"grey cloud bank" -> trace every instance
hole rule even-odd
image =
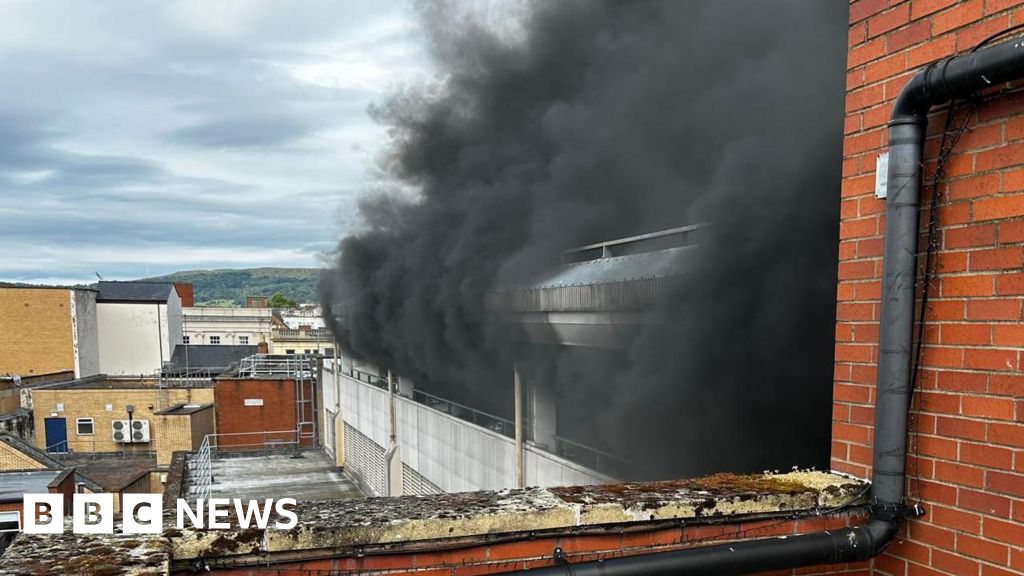
[[[130,278],[188,268],[258,266],[314,266],[352,223],[355,199],[361,191],[375,186],[375,163],[386,134],[367,114],[368,107],[398,85],[418,82],[429,73],[413,7],[400,0],[378,2],[88,2],[5,2],[0,5],[0,79],[0,240],[7,248],[0,262],[0,281],[87,282],[96,271],[109,278]]]

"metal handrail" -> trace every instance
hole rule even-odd
[[[45,446],[44,451],[48,454],[65,454],[70,453],[70,445],[68,440],[62,440],[53,444]],[[52,453],[50,449],[61,445],[64,449],[60,451],[53,450]]]
[[[553,454],[609,477],[621,477],[622,472],[634,467],[630,461],[603,450],[556,435]],[[515,426],[513,421],[419,390],[413,390],[411,400],[432,409],[496,432],[510,438],[515,437]],[[361,382],[371,384],[387,390],[387,381],[381,377],[353,368],[340,370],[342,374]]]
[[[212,457],[209,439],[210,435],[204,436],[204,438],[196,457],[194,469],[191,463],[188,465],[193,476],[192,485],[192,491],[205,501],[209,500],[212,482]]]
[[[268,451],[285,448],[298,452],[301,442],[299,430],[283,430],[279,431],[262,431],[231,433],[206,434],[194,459],[190,460],[188,465],[191,478],[191,486],[190,491],[199,497],[208,500],[213,482],[212,469],[212,462],[216,457],[217,453],[222,451],[245,450],[255,447]],[[221,446],[217,439],[229,437],[252,436],[261,435],[262,441],[257,443],[231,444],[227,446]],[[285,439],[267,439],[272,435],[285,435]]]
[[[563,260],[570,256],[596,250],[602,250],[602,256],[607,256],[612,248],[628,244],[633,244],[660,238],[671,236],[681,235],[685,236],[692,232],[708,227],[707,223],[698,223],[634,236],[605,241],[578,247],[567,249],[562,251]]]
[[[632,464],[627,460],[605,451],[559,436],[555,434],[555,454],[604,474],[620,472],[624,469],[631,468]],[[583,458],[580,457],[579,452],[583,452]]]
[[[500,433],[509,437],[515,437],[515,425],[512,421],[447,399],[418,390],[413,390],[412,400],[416,402],[458,418]],[[438,403],[448,406],[444,409],[438,408]],[[459,412],[451,410],[453,406],[459,408]],[[468,413],[469,417],[464,416]],[[489,424],[486,420],[490,420]]]
[[[269,375],[281,375],[302,378],[311,378],[315,370],[315,356],[311,355],[298,354],[282,355],[258,354],[244,358],[240,361],[239,372],[239,377],[255,377]]]
[[[206,435],[203,440],[209,443],[209,447],[211,451],[225,450],[254,446],[267,448],[272,447],[300,445],[299,430],[292,430],[266,431],[261,431],[230,433],[219,433]],[[228,437],[253,436],[259,434],[262,438],[261,442],[238,444],[231,444],[222,447],[218,441],[219,439]],[[280,435],[293,438],[294,439],[267,439],[272,435]],[[209,442],[212,437],[213,441]]]
[[[359,381],[374,385],[387,391],[387,382],[385,378],[375,374],[357,369],[353,367],[347,371],[349,376]],[[346,372],[343,368],[342,373]]]

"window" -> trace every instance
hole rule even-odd
[[[0,512],[0,533],[9,532],[17,532],[21,530],[19,512]]]
[[[190,344],[190,336],[186,335],[184,336],[183,337],[183,343],[187,345],[188,344]]]
[[[76,431],[77,435],[94,435],[94,420],[91,418],[76,418]]]
[[[295,354],[295,350],[293,349],[286,349],[285,353],[288,354]]]
[[[247,336],[239,336],[238,339],[240,345],[248,345],[249,343],[249,337]]]
[[[213,345],[219,345],[220,343],[220,336],[210,336],[210,344]]]
[[[310,354],[311,352],[311,350],[309,349],[305,349],[304,352],[306,354]]]
[[[333,358],[334,356],[334,349],[332,348],[324,348],[323,352],[325,356],[329,358]]]

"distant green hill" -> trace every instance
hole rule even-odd
[[[255,268],[249,269],[194,270],[177,272],[167,275],[145,279],[154,280],[193,283],[196,305],[244,306],[246,296],[264,296],[269,297],[278,292],[287,298],[300,303],[312,303],[317,301],[316,287],[320,269],[292,268]]]

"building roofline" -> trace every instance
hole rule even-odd
[[[0,441],[6,444],[20,453],[46,467],[47,470],[61,469],[65,468],[64,464],[54,458],[48,454],[32,445],[20,438],[9,434],[0,434]],[[76,483],[82,483],[89,489],[94,492],[100,492],[104,491],[103,487],[91,479],[76,472]],[[73,466],[70,470],[75,470]]]
[[[39,284],[35,284],[8,282],[0,281],[0,288],[11,289],[34,289],[57,290],[68,290],[99,293],[97,289],[87,286],[70,286]]]

